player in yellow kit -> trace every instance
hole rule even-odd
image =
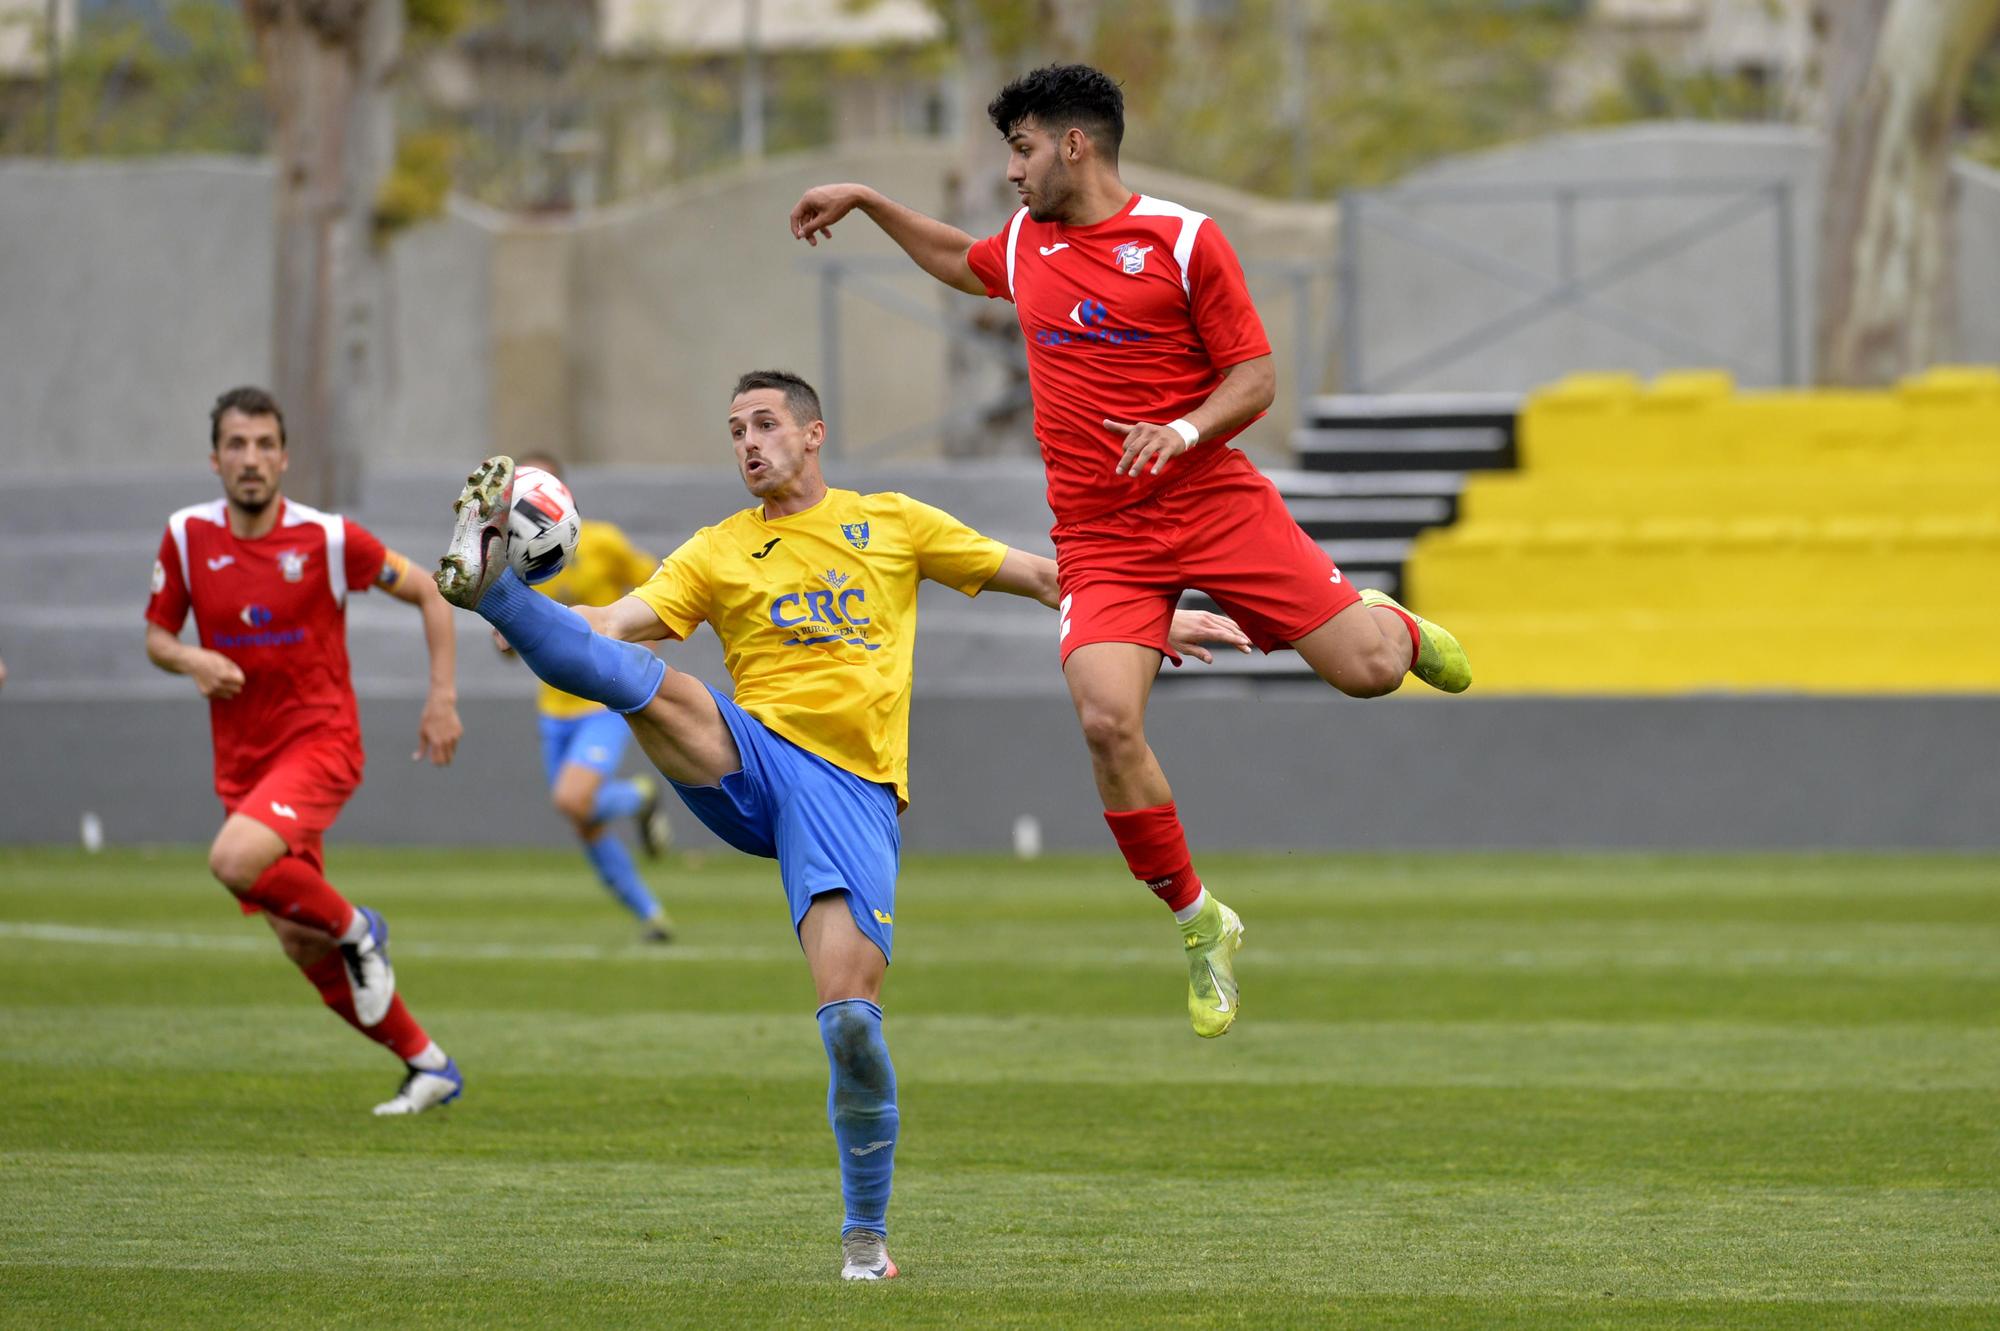
[[[794,374],[766,370],[741,377],[730,406],[729,427],[740,474],[759,504],[699,532],[669,556],[649,582],[608,607],[568,612],[532,592],[506,565],[513,463],[495,457],[475,471],[457,505],[457,526],[436,578],[446,599],[477,612],[506,636],[542,679],[623,713],[647,754],[705,826],[747,853],[775,858],[818,995],[818,1019],[831,1070],[828,1112],[838,1147],[845,1206],[842,1278],[873,1281],[897,1274],[886,1252],[886,1212],[900,1117],[878,1001],[892,946],[901,807],[907,802],[907,745],[919,581],[929,579],[971,595],[994,589],[1056,605],[1055,561],[1006,547],[907,495],[828,489],[818,465],[825,429],[816,392]],[[667,666],[640,642],[684,638],[704,621],[722,638],[735,699]],[[1181,613],[1171,627],[1177,650],[1207,661],[1204,640],[1249,646],[1236,624],[1217,615]]]
[[[657,784],[649,775],[619,778],[616,774],[631,735],[624,719],[598,703],[541,683],[537,702],[539,731],[552,805],[573,825],[585,854],[603,886],[639,920],[645,940],[664,943],[672,938],[672,925],[612,828],[621,818],[634,818],[646,856],[658,859],[670,835]],[[556,574],[536,585],[536,590],[572,608],[609,605],[651,577],[659,561],[635,547],[615,523],[584,519],[576,551]],[[562,479],[562,463],[549,454],[529,454],[518,460]],[[512,652],[504,637],[495,633],[501,651]]]

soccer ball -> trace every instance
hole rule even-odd
[[[551,578],[565,566],[575,552],[580,534],[580,522],[573,498],[563,481],[546,471],[529,465],[516,468],[512,488],[512,504],[508,519],[508,556],[511,567],[530,586]]]

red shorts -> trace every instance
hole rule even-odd
[[[362,780],[362,756],[347,743],[316,743],[285,749],[239,794],[229,790],[218,790],[227,814],[246,816],[274,830],[284,841],[289,851],[323,872],[322,839]],[[244,913],[255,913],[257,908],[244,902]]]
[[[1078,646],[1101,642],[1129,642],[1158,649],[1178,665],[1179,658],[1168,645],[1169,624],[1183,590],[1205,591],[1266,654],[1287,647],[1360,599],[1326,552],[1296,524],[1275,486],[1241,455],[1217,462],[1203,473],[1125,509],[1055,529],[1061,611],[1060,648],[1063,660]]]

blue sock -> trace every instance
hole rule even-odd
[[[848,999],[822,1005],[817,1014],[830,1063],[829,1116],[838,1147],[845,1209],[843,1233],[860,1228],[886,1234],[886,1211],[890,1195],[895,1144],[899,1131],[895,1075],[881,1031],[882,1011],[875,1003],[862,999]]]
[[[628,779],[608,780],[601,784],[591,814],[592,821],[602,823],[635,815],[644,803],[643,793],[635,783]]]
[[[503,571],[478,604],[478,613],[497,629],[539,678],[561,690],[603,704],[620,713],[636,711],[651,701],[665,672],[665,663],[643,646],[596,635],[576,612],[529,588],[510,568]]]
[[[612,834],[604,832],[595,839],[584,843],[585,852],[603,884],[630,911],[642,922],[651,919],[660,913],[660,907],[645,885],[624,845]]]

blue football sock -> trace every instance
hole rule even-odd
[[[644,792],[630,779],[607,780],[601,784],[592,809],[592,821],[602,823],[635,815],[644,803]]]
[[[595,839],[584,843],[585,852],[603,884],[630,911],[642,922],[649,920],[660,914],[660,907],[645,885],[623,843],[614,835],[604,832]]]
[[[899,1130],[895,1075],[882,1034],[882,1010],[874,1003],[864,999],[847,999],[823,1005],[817,1014],[830,1064],[829,1116],[839,1152],[845,1210],[842,1232],[864,1229],[886,1234],[886,1211],[890,1195],[895,1145]]]
[[[479,614],[494,626],[540,679],[565,692],[603,704],[620,714],[641,709],[652,699],[666,670],[665,663],[643,646],[596,635],[580,614],[531,589],[510,568],[503,571],[483,597],[477,609]]]

